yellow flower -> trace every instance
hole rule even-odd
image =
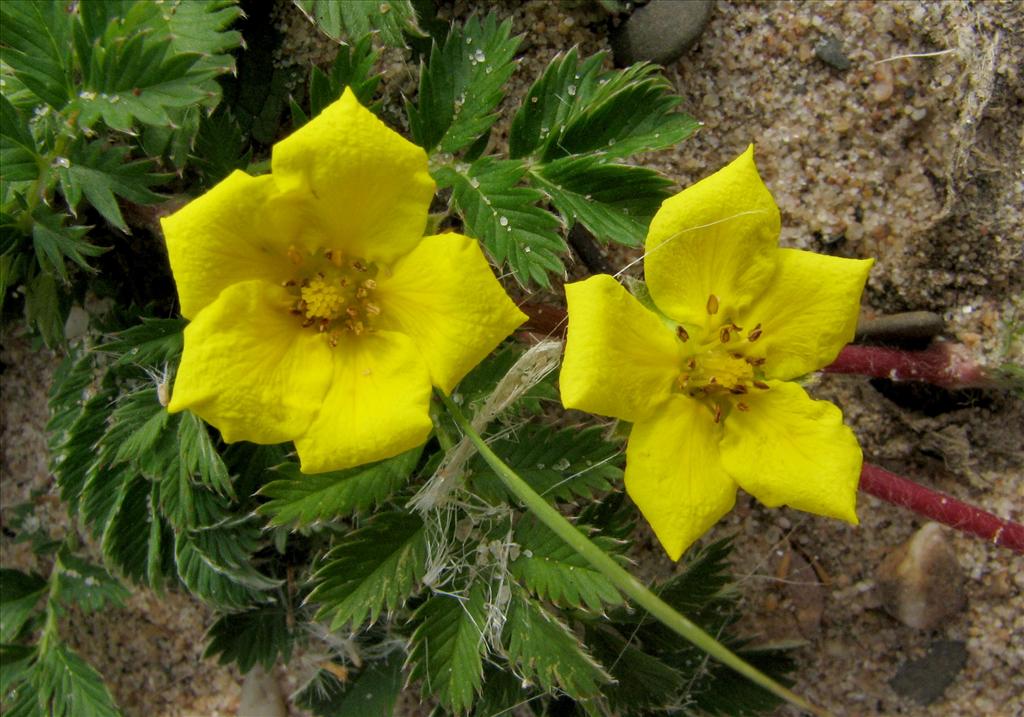
[[[428,411],[432,384],[449,393],[460,379],[526,318],[505,294],[475,240],[453,233],[423,237],[434,189],[425,152],[386,127],[346,90],[342,98],[273,149],[270,174],[256,177],[238,171],[162,222],[183,316],[190,318],[169,411],[191,410],[219,429],[227,442],[242,440],[268,444],[294,440],[303,471],[312,473],[344,468],[392,456],[422,443],[432,429]]]
[[[862,457],[857,441],[832,403],[812,400],[798,384],[789,381],[827,365],[853,337],[862,290],[873,260],[849,260],[778,247],[780,213],[754,166],[752,147],[725,168],[664,202],[652,222],[646,242],[645,275],[654,310],[645,307],[607,274],[566,286],[570,325],[560,382],[564,405],[633,422],[627,450],[626,489],[673,560],[733,507],[737,485],[768,506],[784,505],[856,523],[855,502]]]

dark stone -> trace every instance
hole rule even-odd
[[[904,663],[889,683],[894,691],[923,705],[928,705],[938,700],[967,662],[966,642],[960,641],[944,640],[935,642],[924,657]]]
[[[644,61],[665,65],[674,62],[688,49],[694,45],[709,21],[714,5],[714,0],[652,0],[647,5],[637,8],[612,37],[612,43],[616,66],[625,66]]]
[[[837,70],[845,72],[851,68],[852,64],[845,54],[841,42],[833,37],[828,37],[821,41],[815,48],[815,54],[817,58],[827,65]]]

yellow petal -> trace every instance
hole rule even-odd
[[[290,266],[285,262],[290,236],[295,233],[292,214],[268,208],[281,198],[274,180],[270,175],[255,177],[236,171],[205,194],[192,201],[176,213],[161,220],[171,266],[177,286],[183,317],[192,318],[204,307],[213,302],[224,288],[237,282],[256,279],[279,283],[289,278]]]
[[[272,172],[282,191],[302,205],[307,221],[305,244],[344,250],[352,255],[387,263],[410,251],[422,236],[435,186],[429,174],[426,152],[390,129],[359,103],[349,88],[342,97],[293,134],[274,146],[272,156]]]
[[[340,341],[334,350],[334,377],[320,412],[304,434],[294,440],[303,472],[314,473],[343,469],[390,457],[423,443],[433,427],[428,413],[431,394],[430,377],[417,348],[409,337],[393,332],[382,331]]]
[[[852,431],[843,424],[841,411],[830,402],[813,400],[795,383],[770,381],[768,390],[749,393],[743,398],[749,409],[744,412],[733,410],[724,421],[725,429],[721,447],[722,462],[726,470],[741,487],[770,508],[784,504],[798,509],[843,520],[856,524],[855,503],[862,461],[861,449]]]
[[[390,276],[378,278],[377,298],[382,311],[378,324],[381,328],[397,330],[411,337],[430,372],[432,383],[447,393],[506,337],[527,318],[513,303],[495,277],[477,242],[462,235],[450,233],[424,238],[411,253],[399,260]]]
[[[753,344],[745,342],[746,355],[766,358],[764,369],[767,376],[784,380],[794,378],[818,369],[832,362],[843,347],[853,339],[860,307],[860,298],[873,260],[855,260],[828,256],[792,249],[780,249],[778,253],[778,268],[770,283],[739,321],[747,333],[758,324],[762,325],[760,337]]]
[[[651,222],[645,246],[645,274],[651,295],[660,310],[677,321],[691,325],[704,325],[708,319],[709,297],[714,296],[720,319],[732,319],[761,291],[773,274],[780,223],[779,210],[756,170],[752,144],[744,154],[721,170],[665,201]]]
[[[305,431],[319,410],[333,373],[330,351],[323,336],[301,328],[296,317],[289,314],[292,297],[279,286],[260,281],[247,281],[230,286],[212,303],[199,312],[184,331],[184,351],[175,381],[168,410],[172,412],[189,409],[220,430],[225,441],[232,442],[242,440],[269,444],[290,440]]]
[[[636,422],[653,414],[668,398],[682,366],[681,343],[658,316],[643,306],[609,275],[598,275],[565,286],[568,305],[568,334],[560,380],[562,402],[567,407]]]
[[[634,425],[628,442],[625,481],[627,492],[637,505],[671,559],[677,561],[686,549],[733,508],[737,486],[720,464],[718,444],[721,436],[721,424],[714,423],[711,413],[697,401],[677,395],[655,416]]]

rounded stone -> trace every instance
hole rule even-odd
[[[941,625],[943,621],[961,611],[965,605],[964,576],[954,551],[946,539],[942,526],[933,522],[926,524],[907,541],[893,550],[883,561],[876,574],[876,588],[882,605],[888,613],[906,625],[921,630],[931,630]]]
[[[714,5],[714,0],[652,0],[647,5],[637,8],[613,36],[612,43],[616,66],[625,66],[644,61],[665,65],[675,61],[687,50],[694,45],[709,21]]]

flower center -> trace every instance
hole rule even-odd
[[[306,256],[293,246],[288,253],[289,260],[296,266],[295,278],[284,283],[295,298],[291,311],[301,322],[302,326],[325,334],[331,347],[336,346],[342,335],[347,334],[356,336],[373,331],[374,320],[380,313],[380,307],[372,300],[377,284],[375,279],[379,270],[376,265],[359,257],[346,256],[337,250],[320,250]]]
[[[720,422],[723,413],[734,407],[740,411],[748,411],[750,406],[741,399],[753,389],[768,390],[769,386],[764,382],[762,368],[766,359],[744,356],[745,348],[759,340],[763,334],[760,323],[746,332],[730,320],[725,320],[716,331],[710,331],[704,343],[694,347],[695,351],[686,360],[683,368],[676,380],[676,390],[707,405],[716,423]],[[715,295],[710,295],[707,305],[707,313],[713,317],[718,311],[719,301]],[[676,334],[680,341],[689,343],[690,337],[684,326],[678,326]]]

